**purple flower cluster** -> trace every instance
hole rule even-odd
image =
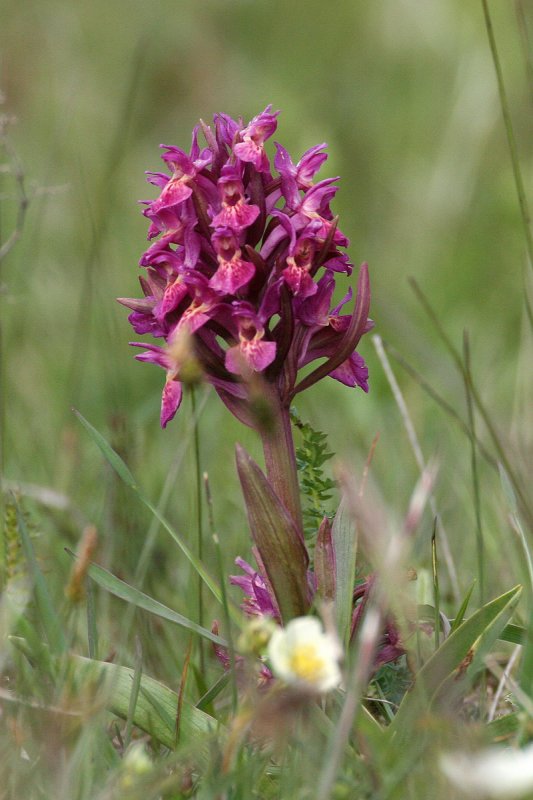
[[[327,156],[323,144],[310,148],[295,165],[287,151],[277,143],[273,172],[264,144],[277,128],[277,114],[268,107],[247,125],[217,113],[212,129],[203,123],[193,130],[191,153],[164,144],[162,158],[170,173],[148,173],[149,182],[161,189],[157,199],[145,202],[144,214],[150,221],[148,236],[151,243],[139,262],[146,272],[140,279],[143,299],[120,298],[120,302],[132,310],[129,320],[137,334],[149,334],[166,342],[165,346],[132,342],[133,346],[146,348],[136,359],[160,365],[167,371],[160,416],[163,428],[173,418],[181,402],[187,352],[192,353],[207,379],[235,415],[245,421],[250,379],[256,374],[275,387],[284,406],[299,392],[327,374],[346,385],[368,391],[368,369],[355,349],[360,338],[372,326],[368,318],[370,295],[366,264],[361,267],[354,313],[340,313],[353,296],[351,290],[338,306],[331,308],[336,273],[352,274],[352,266],[343,250],[349,242],[339,229],[329,205],[336,192],[335,179],[313,180]],[[327,360],[298,383],[298,371],[315,360]],[[208,145],[201,150],[198,139],[200,126]]]

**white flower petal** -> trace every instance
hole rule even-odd
[[[274,673],[288,684],[304,690],[321,693],[331,690],[340,684],[342,678],[338,662],[342,656],[342,649],[334,636],[324,631],[319,620],[313,617],[301,617],[290,621],[285,628],[277,628],[272,635],[268,647],[268,654]]]
[[[460,789],[465,795],[488,800],[520,800],[533,790],[533,744],[521,750],[496,748],[487,749],[477,754],[468,755],[463,753],[448,754],[441,756],[440,765],[442,770],[453,785]]]

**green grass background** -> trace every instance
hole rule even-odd
[[[22,238],[2,265],[1,309],[4,365],[4,476],[10,481],[50,487],[68,495],[75,513],[40,512],[41,549],[49,574],[62,582],[71,565],[61,546],[76,544],[84,519],[96,523],[101,537],[101,561],[126,578],[133,573],[150,520],[113,477],[70,411],[74,405],[110,439],[155,501],[175,460],[182,464],[171,484],[167,512],[187,538],[192,527],[193,479],[189,402],[165,432],[159,430],[158,411],[163,372],[134,362],[126,313],[113,298],[138,295],[138,258],[145,247],[146,223],[135,201],[154,196],[142,172],[159,169],[159,142],[188,147],[192,125],[220,110],[247,119],[271,103],[282,111],[276,136],[297,159],[311,145],[326,140],[331,155],[320,176],[342,176],[334,207],[350,240],[352,261],[370,263],[376,331],[392,344],[466,417],[463,385],[409,287],[407,277],[414,276],[432,302],[447,332],[460,347],[464,328],[469,330],[475,377],[503,435],[517,431],[522,469],[526,467],[532,430],[522,415],[522,380],[529,372],[522,339],[524,240],[481,5],[460,0],[340,0],[334,3],[270,0],[95,0],[88,2],[1,0],[0,84],[5,96],[4,111],[17,117],[8,134],[23,165],[31,202]],[[300,416],[330,434],[330,447],[359,470],[377,431],[380,435],[371,474],[393,519],[404,515],[418,472],[396,407],[368,336],[360,348],[370,367],[371,393],[367,396],[327,379],[297,400]],[[464,591],[475,575],[475,527],[467,441],[413,380],[396,369],[426,455],[439,458],[438,504],[450,534]],[[233,463],[234,442],[239,439],[259,458],[258,442],[232,419],[213,392],[208,392],[201,418],[202,466],[211,477],[215,514],[228,571],[235,555],[249,553],[248,534]],[[493,13],[526,187],[532,172],[531,85],[514,4],[494,3]],[[152,590],[179,610],[186,610],[190,575],[178,554],[160,534],[148,577]],[[508,588],[508,566],[498,558],[505,529],[505,507],[497,477],[482,467],[484,512],[494,583]],[[8,235],[17,212],[12,177],[0,174],[2,238]],[[431,521],[428,516],[417,546],[416,567],[429,565]],[[165,671],[152,653],[152,669]],[[168,647],[155,638],[155,651]]]

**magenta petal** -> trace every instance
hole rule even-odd
[[[328,325],[329,321],[329,309],[333,292],[335,288],[335,280],[331,273],[326,273],[317,283],[317,292],[301,303],[297,311],[298,318],[302,323],[308,326],[319,326],[324,327]]]
[[[154,214],[163,209],[182,203],[192,195],[192,189],[184,182],[182,178],[176,179],[171,179],[166,185],[158,198],[150,205],[150,213]]]
[[[282,273],[285,281],[294,295],[302,298],[306,298],[316,294],[318,288],[317,285],[307,271],[294,265],[286,268]]]
[[[264,578],[245,561],[241,558],[236,558],[235,562],[243,571],[246,575],[238,576],[231,575],[229,578],[230,583],[239,587],[245,595],[244,601],[242,607],[245,612],[252,615],[258,615],[262,614],[271,616],[279,620],[279,611],[274,599],[271,595]]]
[[[141,335],[150,334],[156,338],[164,337],[165,332],[156,319],[151,314],[134,311],[128,316],[128,320],[136,333]]]
[[[165,428],[169,421],[173,419],[181,403],[182,395],[182,387],[179,381],[167,378],[163,391],[162,396],[161,412],[160,419],[161,427]]]
[[[294,176],[296,172],[296,169],[288,151],[278,143],[275,141],[276,153],[274,163],[277,170],[281,176]]]
[[[179,278],[166,287],[162,300],[154,310],[155,315],[160,321],[169,313],[176,309],[188,293],[187,285],[182,282]]]
[[[311,214],[323,211],[325,206],[329,203],[339,188],[333,184],[339,179],[337,178],[330,178],[321,181],[308,190],[303,199],[301,206],[301,211],[305,214]]]
[[[245,362],[244,357],[241,351],[240,345],[236,345],[227,350],[225,358],[225,366],[228,371],[234,374],[242,374]]]
[[[248,227],[253,224],[259,215],[260,211],[259,207],[255,205],[249,205],[241,201],[234,206],[224,206],[220,212],[216,215],[212,221],[213,227],[229,227],[236,231]]]
[[[194,307],[190,306],[183,314],[178,324],[177,329],[187,328],[190,334],[195,332],[205,324],[210,318],[210,314],[208,313],[200,307]]]
[[[368,368],[359,353],[354,352],[347,360],[329,374],[333,378],[350,387],[354,387],[358,386],[368,393],[369,389],[368,382]]]
[[[217,143],[230,147],[236,134],[240,127],[237,122],[227,115],[223,113],[216,113],[214,118]]]
[[[297,175],[299,180],[303,183],[308,185],[312,185],[312,179],[324,162],[328,157],[327,153],[322,152],[327,145],[324,143],[319,145],[314,146],[303,155],[297,166]]]
[[[324,263],[324,268],[337,272],[342,272],[351,275],[353,270],[353,266],[346,254],[340,254],[332,258],[331,258]]]
[[[244,141],[235,145],[233,149],[238,158],[242,161],[252,163],[258,172],[266,172],[269,168],[269,162],[262,145],[257,144],[251,139],[246,137]]]
[[[225,365],[229,372],[236,374],[242,374],[246,371],[246,367],[255,371],[259,372],[263,370],[274,360],[276,352],[276,343],[257,339],[248,341],[244,340],[238,345],[231,348],[226,352]]]
[[[222,294],[233,294],[240,288],[249,282],[255,273],[255,268],[252,263],[239,259],[233,259],[229,261],[222,260],[216,272],[209,282],[209,287]]]
[[[170,363],[166,349],[156,345],[139,342],[129,342],[130,346],[146,348],[144,352],[136,355],[135,358],[140,361],[157,364],[167,370],[170,368]]]
[[[148,176],[147,180],[150,184],[158,186],[163,187],[168,183],[170,179],[169,176],[163,173],[155,172],[148,172],[144,173]]]

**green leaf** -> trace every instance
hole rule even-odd
[[[314,566],[318,593],[321,599],[331,601],[335,599],[335,557],[332,536],[332,526],[330,521],[325,517],[321,523],[318,531],[314,556]]]
[[[473,582],[465,597],[455,618],[452,623],[451,632],[455,631],[463,621],[468,607],[475,584],[475,582]]]
[[[226,640],[171,609],[123,581],[99,565],[91,564],[88,571],[89,575],[94,582],[115,596],[157,616],[175,623],[223,647],[228,647]]]
[[[404,697],[394,720],[388,729],[390,735],[395,735],[401,741],[410,736],[416,719],[427,713],[432,703],[436,700],[449,703],[460,691],[464,691],[477,672],[483,665],[483,659],[495,640],[501,635],[517,604],[522,590],[522,586],[518,586],[483,606],[457,628],[422,667],[416,676],[414,686]]]
[[[522,626],[511,624],[507,624],[498,638],[504,641],[515,644],[523,644],[526,638],[527,633],[527,629]]]
[[[308,556],[301,536],[266,478],[258,466],[240,445],[237,445],[237,467],[245,501],[250,529],[269,582],[271,586],[284,622],[306,613],[308,609],[307,570]]]
[[[77,410],[73,411],[99,448],[108,462],[115,470],[121,479],[132,489],[139,499],[151,512],[169,534],[217,600],[222,603],[221,589],[216,582],[209,574],[200,561],[193,553],[162,514],[143,494],[130,471],[118,454],[113,450],[103,437]],[[238,620],[241,616],[230,606],[233,618]]]
[[[37,562],[28,530],[20,506],[14,498],[17,517],[17,523],[23,551],[27,562],[30,575],[33,583],[36,603],[46,639],[52,653],[60,653],[66,651],[66,642],[59,618],[53,604],[46,582]]]
[[[142,677],[142,649],[140,641],[136,636],[136,650],[134,672],[132,687],[130,694],[128,711],[124,736],[124,745],[126,749],[129,745],[131,740],[134,716],[140,690]]]
[[[88,432],[103,454],[106,459],[126,485],[136,491],[140,490],[133,475],[123,460],[113,449],[98,430],[91,425],[78,410],[73,409],[74,413],[83,426]]]
[[[102,706],[125,721],[130,717],[133,725],[139,728],[167,747],[173,749],[176,745],[176,724],[178,705],[178,694],[156,680],[131,668],[70,654],[51,658],[54,674],[61,674],[63,693],[79,698],[83,705],[95,709]],[[209,745],[210,734],[219,729],[220,725],[215,719],[183,699],[180,717],[180,740],[187,744],[202,766],[207,766],[212,755]],[[37,663],[33,646],[22,637],[9,637],[9,641],[19,650],[24,653],[32,664]],[[135,705],[132,701],[132,694],[137,694]],[[50,659],[49,648],[43,647]]]
[[[232,676],[230,671],[225,671],[218,679],[214,685],[210,687],[204,695],[197,701],[196,706],[199,709],[203,710],[209,707],[220,693],[224,690]]]
[[[335,612],[338,633],[346,648],[349,643],[355,576],[357,545],[357,531],[353,516],[349,513],[345,499],[343,497],[333,522],[332,531],[333,546],[335,555],[336,585]]]
[[[498,743],[515,736],[523,725],[524,719],[522,712],[515,712],[505,715],[494,720],[487,725],[487,730],[493,743]]]
[[[92,686],[100,692],[107,709],[126,721],[130,707],[130,698],[134,685],[135,674],[133,669],[126,667],[73,655],[68,657],[70,673],[74,686],[78,686],[85,691]],[[145,675],[141,675],[139,691],[133,714],[133,724],[153,737],[167,747],[173,749],[175,744],[178,695],[163,684]],[[218,727],[216,720],[186,701],[183,700],[180,719],[181,740],[188,744],[202,763],[207,764],[210,758],[209,737]]]

